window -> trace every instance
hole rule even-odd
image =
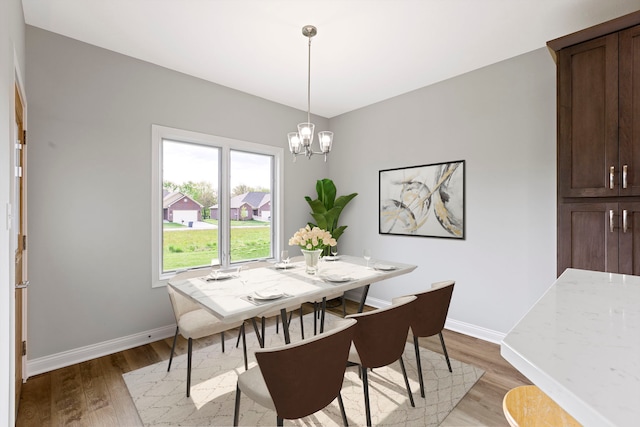
[[[178,271],[202,268],[216,265],[227,268],[234,264],[255,260],[273,258],[281,245],[280,220],[280,187],[283,150],[279,148],[154,125],[152,129],[152,252],[153,286],[159,286]]]

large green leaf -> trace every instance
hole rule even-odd
[[[316,186],[316,191],[319,199],[323,204],[327,210],[333,208],[336,195],[337,191],[335,185],[332,180],[325,178],[317,181]]]
[[[313,200],[308,196],[304,196],[312,211],[311,214],[316,223],[308,223],[312,227],[317,226],[330,232],[336,240],[342,235],[347,226],[338,226],[338,220],[340,215],[345,207],[353,198],[357,196],[357,193],[336,197],[336,187],[332,180],[325,178],[316,182],[316,190],[319,198]]]

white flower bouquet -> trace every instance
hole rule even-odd
[[[318,227],[311,228],[308,224],[307,226],[298,230],[289,240],[289,246],[298,246],[305,250],[313,250],[324,249],[330,246],[336,246],[337,242],[332,236],[331,233]]]

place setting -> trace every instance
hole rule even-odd
[[[240,298],[251,303],[258,306],[270,303],[276,300],[288,298],[292,297],[292,295],[285,293],[281,289],[277,288],[269,288],[267,289],[257,290]]]
[[[230,279],[238,276],[233,272],[229,271],[212,270],[208,275],[204,277],[205,282],[206,281],[220,281]]]
[[[345,283],[354,280],[354,278],[350,276],[346,275],[338,274],[326,274],[321,276],[321,277],[325,282],[336,283]]]
[[[283,250],[281,253],[280,262],[278,262],[274,265],[275,269],[284,270],[296,268],[295,264],[290,262],[290,259],[288,250]]]

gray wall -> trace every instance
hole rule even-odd
[[[335,147],[326,166],[320,159],[285,161],[285,239],[310,218],[303,195],[314,195],[315,181],[327,175],[336,181],[339,194],[360,193],[344,212],[341,223],[350,226],[341,240],[341,251],[358,254],[368,246],[376,257],[415,263],[420,267],[413,274],[392,280],[387,287],[373,286],[369,296],[371,304],[384,305],[394,296],[419,290],[434,281],[452,278],[458,281],[450,314],[452,326],[479,336],[505,333],[555,279],[555,66],[545,48],[513,59],[328,120],[315,118],[316,126],[335,131]],[[153,123],[282,147],[286,147],[285,135],[305,114],[274,103],[27,26],[27,78],[30,113],[30,271],[31,279],[29,324],[30,360],[169,325],[173,320],[165,290],[150,288],[150,128]],[[466,217],[467,237],[465,241],[378,235],[378,170],[453,160],[466,159]]]
[[[151,124],[157,124],[274,146],[286,146],[286,134],[306,117],[303,112],[86,44],[27,25],[27,82],[29,89],[30,125],[29,189],[30,293],[29,322],[30,360],[169,325],[174,322],[165,288],[151,289],[151,232],[150,228],[151,184]],[[285,192],[284,207],[285,237],[289,236],[308,219],[304,196],[314,191],[316,180],[325,177],[328,170],[325,163],[320,160],[291,162],[287,156],[284,163]],[[327,119],[314,118],[317,126],[328,128]]]
[[[371,248],[375,258],[403,260],[420,266],[413,274],[394,279],[392,286],[373,286],[369,294],[373,303],[382,303],[397,295],[423,289],[432,282],[449,279],[457,281],[449,316],[454,326],[483,336],[483,328],[505,334],[555,279],[555,98],[555,64],[545,47],[533,52],[331,119],[330,124],[337,142],[330,164],[330,173],[341,193],[360,192],[340,221],[349,226],[341,241],[343,251],[361,255],[364,246]],[[378,235],[378,170],[458,160],[466,159],[466,241],[431,238]]]
[[[24,83],[25,57],[25,30],[21,0],[1,0],[0,5],[0,315],[2,319],[0,323],[0,373],[0,425],[14,425],[14,345],[13,335],[14,323],[14,278],[13,269],[14,249],[10,237],[15,231],[7,229],[7,207],[12,201],[11,194],[13,170],[12,156],[14,152],[14,123],[14,86],[16,79]]]

